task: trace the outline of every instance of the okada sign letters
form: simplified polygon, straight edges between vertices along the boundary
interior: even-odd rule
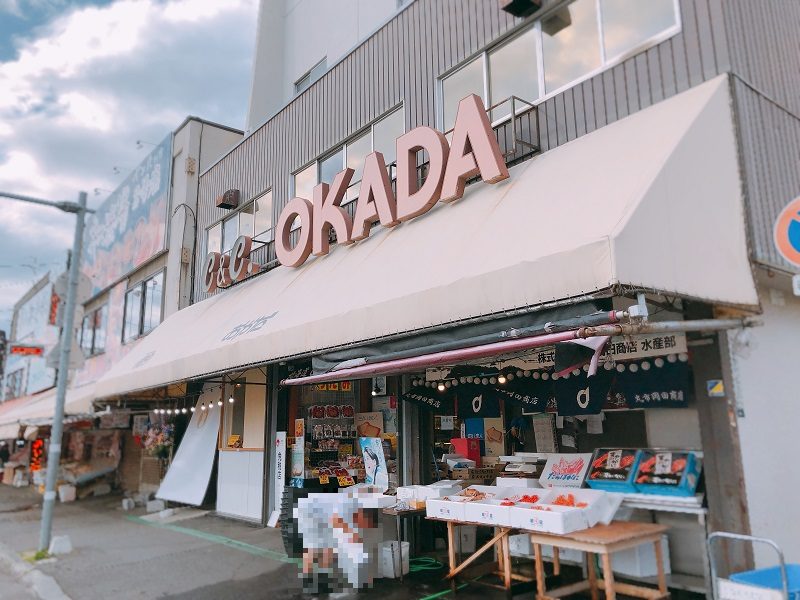
[[[354,173],[353,169],[347,168],[337,174],[331,184],[321,183],[314,187],[312,200],[294,196],[284,207],[277,222],[275,244],[277,258],[281,264],[291,267],[300,267],[311,254],[319,257],[329,253],[331,228],[335,233],[338,244],[349,245],[368,237],[373,224],[379,222],[386,228],[425,214],[439,201],[450,202],[462,198],[466,182],[478,174],[486,183],[494,183],[508,178],[509,174],[482,101],[477,95],[470,95],[460,101],[450,144],[442,133],[430,127],[420,126],[396,139],[397,161],[396,197],[382,152],[374,152],[366,156],[354,217],[350,217],[341,204]],[[205,287],[209,293],[259,272],[260,266],[249,261],[252,239],[242,235],[236,242],[230,256],[214,252],[208,254],[204,263]],[[428,173],[422,185],[418,184],[417,153],[424,150],[429,158]],[[296,244],[291,244],[292,225],[298,216],[301,224]]]
[[[276,230],[276,255],[283,265],[297,267],[303,264],[311,253],[321,257],[329,252],[329,233],[333,228],[338,243],[348,245],[368,237],[372,225],[378,221],[385,227],[393,227],[404,221],[423,215],[439,201],[450,202],[462,197],[466,181],[479,174],[485,182],[493,183],[506,179],[509,175],[482,101],[474,94],[460,101],[450,145],[442,133],[429,127],[417,127],[397,139],[397,194],[395,198],[383,155],[379,152],[370,153],[365,161],[354,218],[350,217],[340,205],[354,172],[350,167],[338,173],[331,184],[320,183],[313,189],[313,201],[296,197],[290,200],[279,217]],[[423,149],[429,156],[429,172],[422,186],[418,186],[417,169],[417,153]],[[298,242],[292,247],[290,237],[292,224],[298,216],[301,223]]]

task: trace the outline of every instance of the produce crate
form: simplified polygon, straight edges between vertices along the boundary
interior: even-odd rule
[[[602,448],[595,451],[586,481],[587,485],[592,488],[608,491],[624,493],[636,493],[635,479],[641,455],[641,451],[634,449],[614,449]]]
[[[698,483],[701,467],[695,454],[691,452],[646,450],[642,449],[636,473],[635,486],[637,491],[644,494],[678,496],[691,496],[695,493]]]

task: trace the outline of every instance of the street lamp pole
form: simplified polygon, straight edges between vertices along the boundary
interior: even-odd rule
[[[77,202],[53,202],[16,194],[0,192],[1,197],[37,204],[51,206],[76,215],[76,221],[71,259],[69,268],[66,303],[63,326],[59,350],[55,411],[48,451],[46,479],[40,534],[39,551],[46,551],[49,547],[52,528],[52,519],[56,495],[55,488],[60,462],[66,392],[74,327],[74,320],[79,278],[85,216],[87,212],[93,212],[86,208],[87,194],[81,191]]]

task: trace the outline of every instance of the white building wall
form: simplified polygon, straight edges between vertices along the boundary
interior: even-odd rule
[[[274,114],[293,97],[295,82],[321,60],[326,57],[328,69],[397,12],[398,8],[409,3],[395,0],[261,0],[260,4],[257,36],[247,130],[251,131]]]
[[[800,337],[800,299],[792,295],[787,277],[776,275],[771,278],[761,277],[759,288],[763,310],[763,326],[748,329],[744,334],[728,336],[738,409],[745,411],[738,417],[738,423],[749,516],[752,535],[770,538],[783,548],[788,562],[800,562],[800,511],[797,506],[800,495],[800,469],[797,462],[799,445],[798,438],[800,419],[800,394],[796,376],[798,341]],[[757,566],[775,565],[775,553],[756,548]]]

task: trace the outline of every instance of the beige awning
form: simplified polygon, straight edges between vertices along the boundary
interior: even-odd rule
[[[597,292],[618,284],[718,303],[755,307],[758,301],[748,258],[741,187],[727,79],[724,75],[510,169],[511,178],[494,186],[480,182],[469,187],[463,199],[451,205],[440,204],[426,215],[388,230],[378,226],[367,240],[350,247],[337,247],[328,256],[309,260],[301,269],[279,268],[172,315],[96,383],[99,398],[400,333]]]
[[[15,426],[30,424],[51,424],[55,413],[56,388],[52,388],[40,393],[32,395],[14,402],[14,406],[9,409],[0,413],[0,427],[9,426],[9,432]],[[65,416],[87,416],[93,412],[92,403],[95,396],[94,391],[94,384],[89,384],[84,386],[68,389],[65,401]]]

